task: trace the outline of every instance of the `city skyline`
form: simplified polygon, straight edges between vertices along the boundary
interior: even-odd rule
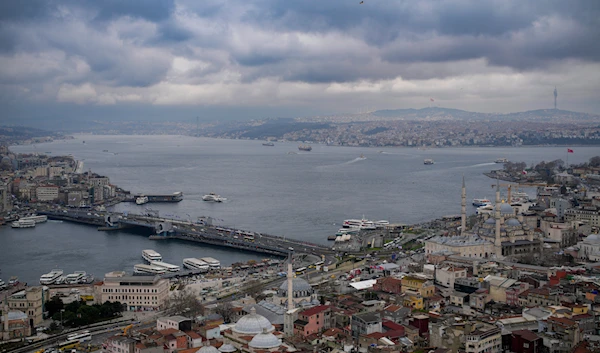
[[[587,1],[549,3],[542,7],[535,2],[477,2],[461,1],[405,3],[330,1],[323,3],[316,2],[234,1],[227,2],[213,1],[198,3],[180,0],[143,2],[80,2],[64,1],[32,4],[2,3],[2,74],[0,78],[6,121],[64,118],[147,119],[235,119],[304,116],[363,112],[367,106],[377,109],[420,108],[433,105],[470,111],[503,113],[539,109],[550,109],[554,106],[553,89],[561,90],[561,109],[598,114],[600,110],[595,94],[600,78],[600,54],[593,44],[598,32],[594,22],[600,10],[597,4]]]

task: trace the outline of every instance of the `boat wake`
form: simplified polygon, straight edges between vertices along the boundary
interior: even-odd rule
[[[474,165],[469,166],[465,166],[465,168],[477,167],[486,166],[497,165],[497,164],[493,162],[489,162],[487,163],[482,163]]]
[[[354,159],[340,164],[343,164],[341,165],[351,164],[362,161],[368,159],[365,157],[358,157]]]

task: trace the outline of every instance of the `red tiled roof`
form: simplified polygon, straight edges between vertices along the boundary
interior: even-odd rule
[[[394,312],[399,310],[402,309],[402,306],[392,304],[384,308],[384,310],[390,312]]]
[[[541,338],[538,336],[533,332],[529,330],[517,330],[512,332],[513,335],[517,335],[522,337],[524,339],[531,342]]]
[[[394,331],[398,330],[400,331],[404,331],[404,327],[401,325],[394,322],[393,321],[384,319],[383,321],[382,319],[382,326],[389,330],[393,330]]]
[[[549,317],[548,320],[555,323],[559,324],[564,327],[575,326],[576,324],[576,322],[566,318],[554,317]]]
[[[367,335],[364,336],[371,338],[378,339],[379,339],[383,337],[386,337],[385,333],[375,332]]]
[[[178,330],[173,328],[169,328],[169,329],[160,330],[158,331],[161,335],[166,336],[170,334],[172,334],[178,331]]]
[[[331,307],[328,305],[320,305],[306,310],[300,313],[300,315],[305,316],[311,316],[322,312],[325,311]]]
[[[192,331],[185,331],[185,332],[191,339],[195,339],[202,338],[202,336],[196,332]]]
[[[323,336],[329,336],[327,337],[336,336],[344,333],[343,332],[341,329],[335,328],[331,328],[327,330],[323,333]]]

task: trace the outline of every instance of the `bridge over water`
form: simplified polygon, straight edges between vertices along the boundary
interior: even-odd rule
[[[323,256],[331,256],[335,252],[329,247],[324,245],[271,235],[224,227],[216,226],[202,222],[193,222],[159,217],[157,213],[144,215],[107,212],[100,213],[86,210],[65,210],[61,211],[39,211],[38,214],[47,215],[49,219],[61,220],[97,226],[99,230],[123,230],[136,228],[146,230],[150,235],[150,240],[177,239],[233,248],[248,251],[280,256],[287,256],[293,253],[308,253]]]

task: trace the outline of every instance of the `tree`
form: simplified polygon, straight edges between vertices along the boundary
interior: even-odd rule
[[[46,302],[45,306],[45,310],[47,311],[49,316],[52,317],[55,313],[60,312],[60,310],[64,308],[64,304],[61,298],[57,296],[53,296],[50,300]]]
[[[223,317],[224,323],[228,323],[232,322],[235,317],[235,313],[233,309],[233,305],[229,302],[225,302],[218,304],[215,310],[215,314],[216,313]]]
[[[204,307],[197,298],[197,296],[191,290],[187,289],[182,290],[174,291],[168,299],[166,305],[166,312],[170,315],[182,315],[188,317],[195,317],[204,313]]]
[[[592,167],[600,167],[600,156],[596,156],[591,158],[590,157],[589,164]]]

